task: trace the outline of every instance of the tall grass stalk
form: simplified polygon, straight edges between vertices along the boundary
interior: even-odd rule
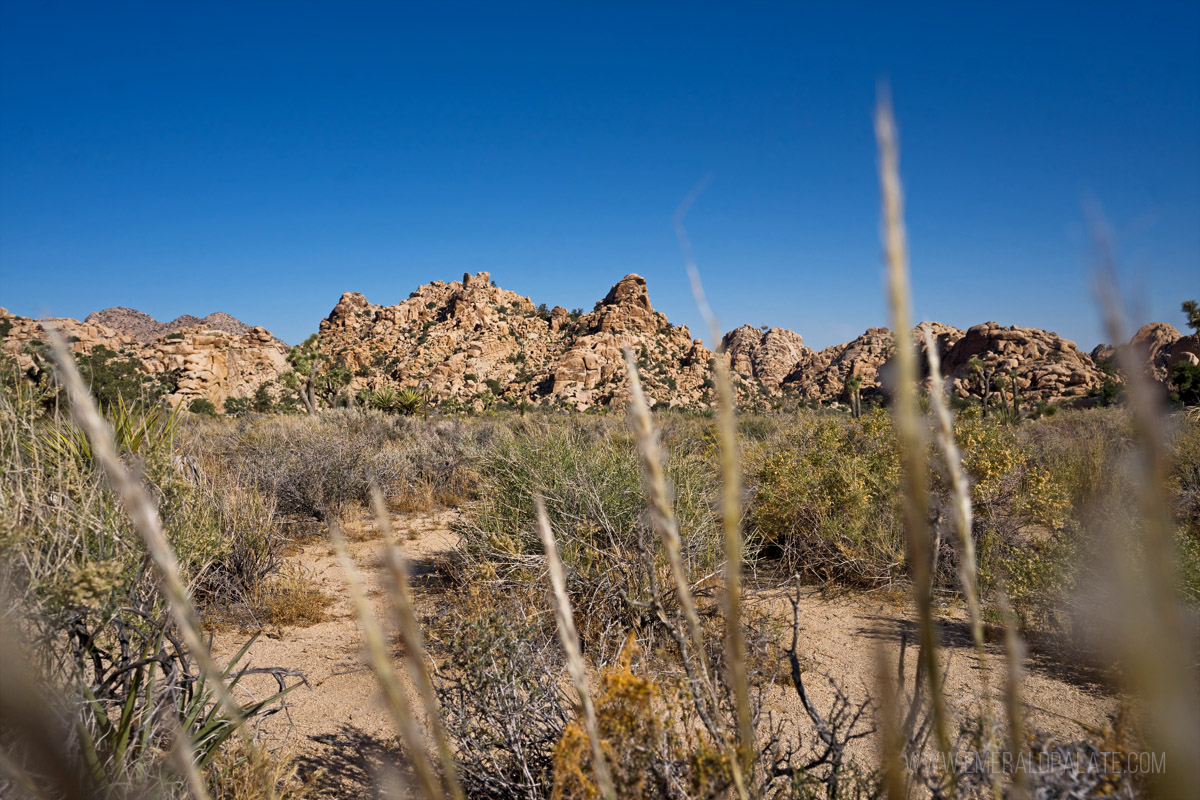
[[[879,760],[882,767],[883,789],[890,800],[906,800],[908,778],[904,760],[906,749],[906,737],[902,728],[899,695],[903,693],[903,685],[893,681],[884,644],[880,641],[875,649],[875,679],[878,701],[877,719]]]
[[[746,645],[741,626],[743,545],[741,525],[741,476],[734,408],[735,400],[728,368],[720,344],[722,338],[718,322],[707,301],[683,220],[701,187],[697,187],[676,210],[674,224],[684,257],[695,301],[709,329],[716,353],[712,361],[718,397],[717,423],[722,481],[722,521],[725,556],[724,586],[725,636],[726,660],[733,692],[738,723],[738,744],[742,773],[749,773],[754,756],[755,742],[750,704]],[[746,789],[734,770],[735,785],[740,797],[745,797]]]
[[[1017,618],[1010,606],[1006,595],[1001,591],[999,601],[1004,622],[1006,675],[1005,690],[1005,702],[1008,721],[1008,745],[1010,754],[1015,758],[1020,753],[1025,741],[1025,722],[1022,697],[1022,667],[1024,656],[1024,648],[1017,629]],[[1021,761],[1017,759],[1013,779],[1012,800],[1024,800],[1028,796],[1027,777]]]
[[[1194,796],[1200,778],[1200,691],[1196,678],[1197,641],[1194,623],[1190,623],[1176,590],[1176,562],[1162,402],[1133,347],[1125,347],[1118,356],[1126,378],[1127,395],[1139,446],[1136,472],[1142,523],[1129,533],[1114,557],[1116,643],[1126,681],[1145,704],[1146,742],[1169,756],[1170,767],[1164,774],[1153,776],[1163,797],[1181,799]],[[1116,285],[1111,248],[1101,229],[1099,235],[1101,303],[1108,335],[1112,341],[1127,341],[1127,331]]]
[[[350,556],[346,540],[336,520],[329,524],[330,535],[338,560],[344,575],[367,651],[368,660],[375,673],[394,723],[407,749],[422,797],[426,800],[444,800],[445,793],[426,751],[420,727],[394,669],[387,648],[384,633],[370,606],[360,572]]]
[[[406,648],[406,664],[410,678],[415,685],[436,744],[442,773],[451,798],[461,800],[464,796],[455,767],[453,754],[440,715],[436,697],[428,669],[428,661],[424,645],[421,626],[414,611],[407,568],[394,536],[381,491],[376,485],[372,490],[372,503],[378,525],[384,541],[383,561],[392,583],[389,594],[397,626]]]
[[[967,608],[980,676],[981,687],[980,706],[985,751],[990,752],[994,718],[990,685],[990,677],[984,633],[973,531],[973,514],[968,481],[954,437],[953,420],[945,398],[945,387],[940,367],[940,359],[935,341],[928,326],[922,326],[929,369],[929,396],[935,422],[935,436],[951,483],[951,503],[960,557],[959,575]],[[996,776],[993,783],[994,792],[999,797],[1000,787]]]
[[[55,329],[47,323],[44,328],[52,345],[61,380],[67,389],[73,418],[89,439],[93,455],[124,505],[126,512],[144,541],[151,559],[160,576],[170,612],[178,625],[182,638],[191,652],[223,711],[237,728],[246,751],[252,759],[261,757],[245,724],[242,711],[225,682],[222,669],[218,666],[201,634],[199,623],[173,551],[163,530],[156,508],[144,486],[120,460],[111,429],[102,416],[84,384],[68,347]],[[200,787],[193,756],[179,761],[190,766],[185,776],[191,785]],[[271,786],[270,797],[275,796]]]
[[[631,426],[635,434],[642,459],[644,487],[650,501],[652,524],[658,529],[671,572],[680,606],[688,626],[693,651],[712,714],[718,711],[719,704],[706,653],[700,621],[681,554],[681,540],[662,464],[662,457],[657,434],[641,384],[632,351],[627,348],[625,354],[630,397],[629,412]],[[744,761],[732,756],[729,760],[738,796],[744,800],[747,796],[743,771]],[[728,749],[732,745],[728,742],[721,742]]]
[[[616,800],[616,794],[610,770],[600,742],[594,705],[587,683],[586,667],[583,658],[566,588],[563,567],[542,499],[539,495],[535,500],[538,527],[546,557],[559,638],[565,654],[568,670],[578,694],[584,730],[591,744],[595,776],[602,796],[606,800]]]
[[[638,374],[632,351],[625,349],[626,367],[630,392],[629,415],[630,423],[637,440],[643,468],[643,483],[650,502],[652,525],[658,530],[676,588],[676,594],[688,628],[694,653],[705,685],[711,687],[708,664],[700,620],[681,553],[681,540],[663,466],[660,445]],[[712,697],[713,707],[716,708],[716,698]]]
[[[937,656],[937,634],[932,611],[932,559],[927,512],[928,493],[925,464],[925,447],[916,396],[917,368],[911,331],[907,244],[903,218],[903,205],[896,129],[889,98],[882,94],[875,113],[883,219],[883,237],[889,302],[895,350],[892,394],[893,412],[903,471],[904,512],[909,550],[909,558],[920,628],[921,652],[929,685],[936,740],[946,766],[951,765],[951,749],[945,701],[942,691],[941,671]],[[954,793],[952,770],[950,792]]]

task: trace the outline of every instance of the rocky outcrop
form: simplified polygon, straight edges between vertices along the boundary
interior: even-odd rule
[[[879,370],[892,355],[893,339],[890,329],[883,327],[871,328],[850,342],[832,346],[817,352],[811,352],[795,365],[785,380],[787,387],[804,399],[825,402],[835,401],[844,394],[847,379],[853,376],[862,379],[861,391],[868,396],[879,387]]]
[[[624,350],[629,347],[637,357],[647,393],[655,402],[694,405],[702,403],[711,353],[692,339],[686,327],[675,327],[651,305],[645,279],[627,274],[587,315],[557,307],[547,313],[538,310],[530,299],[494,285],[486,271],[449,283],[438,281],[419,287],[408,299],[394,306],[375,306],[359,293],[345,293],[319,328],[319,347],[331,357],[343,360],[355,375],[352,391],[384,385],[425,386],[434,397],[482,407],[497,402],[560,405],[579,408],[623,402],[626,396]]]
[[[45,324],[53,325],[64,337],[75,353],[89,353],[101,346],[111,350],[119,357],[136,361],[145,375],[162,379],[161,383],[172,388],[165,399],[175,406],[200,398],[209,400],[219,409],[228,397],[250,397],[261,384],[277,380],[288,368],[287,360],[288,348],[262,327],[247,328],[241,334],[205,327],[187,328],[171,332],[145,343],[96,321],[93,315],[83,322],[66,317],[42,321],[16,316],[3,312],[0,316],[3,348],[23,371],[35,363],[30,347],[45,340]]]
[[[275,381],[290,368],[287,361],[288,348],[264,328],[257,326],[238,334],[216,329],[197,327],[174,332],[145,345],[140,354],[143,372],[149,375],[170,374],[177,389],[166,398],[174,404],[201,398],[209,400],[219,409],[229,397],[249,398],[261,384]]]
[[[423,388],[435,399],[483,408],[496,403],[546,405],[580,409],[621,404],[628,398],[624,352],[632,351],[648,397],[654,405],[705,407],[714,403],[711,350],[653,308],[645,279],[631,273],[615,283],[590,313],[535,305],[532,299],[498,287],[486,271],[454,281],[425,283],[396,305],[375,305],[359,292],[345,292],[320,325],[315,347],[349,370],[350,392],[387,386]],[[247,397],[288,370],[286,346],[260,327],[227,331],[208,325],[190,326],[140,342],[147,325],[164,325],[130,309],[107,309],[84,320],[55,320],[79,352],[102,345],[141,362],[143,371],[172,386],[172,403],[205,397],[219,406],[228,397]],[[979,396],[983,389],[981,374],[999,378],[1007,401],[1016,390],[1024,402],[1069,400],[1098,392],[1113,371],[1096,363],[1114,358],[1115,350],[1101,346],[1089,355],[1053,332],[988,322],[965,330],[929,321],[910,332],[923,370],[927,362],[925,328],[930,332],[953,390],[961,397]],[[889,328],[870,328],[852,341],[813,351],[793,330],[741,326],[722,337],[722,350],[743,408],[778,406],[787,399],[830,404],[846,399],[847,380],[856,378],[863,398],[887,391],[895,343]],[[1181,337],[1171,325],[1156,323],[1142,328],[1129,344],[1160,381],[1179,360],[1200,361],[1200,336]],[[0,318],[5,350],[17,355],[42,334],[39,322],[2,313]],[[118,320],[121,330],[103,323]]]
[[[1153,322],[1144,326],[1137,331],[1127,344],[1116,347],[1104,344],[1098,345],[1092,352],[1092,359],[1098,364],[1105,363],[1120,369],[1121,351],[1128,348],[1138,363],[1145,363],[1147,372],[1153,379],[1164,383],[1169,381],[1170,374],[1175,365],[1181,362],[1200,364],[1200,332],[1185,336],[1175,327],[1167,323]]]
[[[847,381],[852,377],[861,380],[860,393],[866,398],[884,391],[894,352],[894,340],[891,330],[884,326],[869,329],[852,341],[812,352],[800,360],[785,379],[785,387],[797,393],[807,401],[832,402],[845,397]],[[924,329],[928,327],[941,357],[964,335],[962,330],[936,322],[924,322],[910,332],[917,351],[919,364],[926,365]]]
[[[805,346],[800,335],[788,329],[764,327],[760,329],[745,325],[725,334],[722,340],[722,347],[729,362],[731,371],[746,379],[760,382],[767,391],[773,394],[779,393],[784,380],[791,374],[799,363],[813,353]]]
[[[1128,343],[1139,363],[1145,363],[1149,372],[1156,380],[1166,381],[1168,377],[1168,366],[1174,344],[1183,337],[1178,329],[1168,323],[1154,322],[1144,326],[1137,331]]]
[[[711,353],[683,327],[675,327],[652,306],[645,279],[630,274],[614,285],[590,313],[568,312],[561,307],[539,312],[530,299],[496,287],[486,272],[448,283],[437,281],[418,288],[405,302],[392,306],[375,306],[358,293],[345,293],[320,328],[320,346],[329,356],[343,359],[355,375],[352,390],[388,384],[427,387],[438,399],[453,399],[480,407],[496,402],[560,405],[579,409],[622,403],[627,396],[623,350],[633,350],[648,396],[657,404],[701,407],[712,403]],[[762,407],[782,396],[830,404],[845,398],[847,379],[860,378],[862,396],[869,397],[885,391],[894,351],[892,331],[873,327],[852,341],[813,352],[798,334],[785,329],[741,327],[726,334],[721,342],[742,406]],[[928,327],[953,389],[963,397],[982,393],[973,365],[977,358],[986,372],[1008,381],[1012,372],[1022,400],[1067,400],[1098,390],[1105,377],[1089,356],[1053,332],[989,322],[966,330],[928,321],[911,332],[923,368],[926,363],[924,328]]]
[[[982,392],[971,361],[976,358],[985,370],[1015,382],[1018,391],[1024,400],[1060,400],[1083,396],[1102,386],[1105,376],[1088,354],[1081,352],[1074,343],[1052,332],[1015,326],[1003,327],[992,321],[972,328],[945,354],[943,371],[960,397],[977,396]]]
[[[223,312],[216,312],[201,318],[190,315],[184,315],[167,322],[160,322],[144,312],[125,307],[111,307],[90,314],[85,318],[85,322],[100,324],[143,343],[148,343],[168,334],[192,328],[216,330],[238,335],[246,333],[251,327],[232,316]]]

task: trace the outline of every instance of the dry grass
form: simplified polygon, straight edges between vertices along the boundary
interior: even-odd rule
[[[333,598],[315,586],[311,576],[298,567],[286,566],[277,574],[263,584],[254,598],[254,603],[260,622],[266,625],[307,627],[324,621],[328,618],[328,607],[333,602]]]
[[[230,747],[222,751],[214,762],[208,776],[208,789],[213,800],[262,800],[267,797],[273,797],[277,800],[306,800],[319,796],[319,782],[323,776],[318,770],[303,780],[298,776],[299,765],[295,751],[285,750],[266,752],[257,757],[248,757],[239,747]]]

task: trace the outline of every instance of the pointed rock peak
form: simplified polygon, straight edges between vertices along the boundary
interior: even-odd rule
[[[612,287],[602,302],[604,305],[635,306],[650,310],[651,308],[646,281],[643,277],[635,274],[628,274]]]
[[[481,271],[472,276],[468,273],[464,273],[462,281],[464,289],[477,288],[488,288],[491,284],[491,276],[489,272]]]
[[[354,319],[356,313],[371,308],[370,304],[362,293],[356,292],[345,292],[331,311],[327,319],[327,323],[335,323],[345,326],[349,321]]]
[[[804,348],[802,336],[791,329],[765,326],[758,327],[745,324],[723,335],[722,344],[726,349],[737,347],[756,347],[760,345]]]
[[[362,306],[367,304],[365,296],[359,292],[345,292],[340,298],[337,305],[341,305]]]

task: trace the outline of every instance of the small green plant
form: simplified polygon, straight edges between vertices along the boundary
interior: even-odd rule
[[[189,412],[206,416],[217,416],[217,408],[212,402],[206,398],[195,398],[187,406]]]
[[[115,403],[107,409],[106,416],[112,428],[118,449],[123,452],[145,456],[151,454],[162,455],[171,453],[180,420],[181,407],[173,408],[161,405],[142,407],[130,405],[119,394]],[[71,421],[60,419],[42,431],[39,441],[44,451],[80,464],[88,463],[94,458],[91,443],[80,427]]]
[[[233,417],[243,417],[253,412],[253,402],[251,398],[242,398],[230,397],[225,399],[223,406],[225,415]]]
[[[1194,364],[1187,361],[1180,361],[1172,368],[1170,376],[1171,397],[1174,402],[1187,406],[1200,405],[1200,364]]]

